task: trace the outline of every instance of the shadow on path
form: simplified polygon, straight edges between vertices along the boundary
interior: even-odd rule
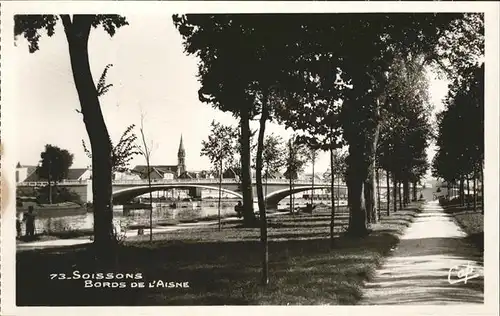
[[[360,304],[364,305],[409,304],[419,305],[426,304],[484,304],[484,283],[481,253],[478,249],[472,246],[466,235],[453,221],[450,215],[444,213],[443,209],[433,201],[425,204],[422,211],[402,236],[399,244],[371,281],[365,284],[366,288]],[[478,276],[467,280],[459,279],[459,270],[467,267],[473,268],[467,272],[469,276]]]

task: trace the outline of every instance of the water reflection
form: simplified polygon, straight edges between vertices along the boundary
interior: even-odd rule
[[[161,204],[153,206],[152,221],[154,226],[176,225],[180,223],[203,219],[212,219],[214,220],[218,218],[218,210],[217,203],[212,201],[208,202],[203,201],[202,205],[190,203],[178,204],[176,208],[172,208],[167,204]],[[83,209],[77,212],[72,212],[68,216],[66,211],[61,211],[55,214],[45,215],[43,211],[36,211],[35,230],[37,234],[49,234],[73,231],[92,231],[94,219],[92,213]],[[149,209],[124,209],[123,206],[116,206],[113,211],[113,217],[115,222],[119,223],[121,227],[132,229],[140,227],[149,227],[150,221],[150,213]],[[221,206],[221,217],[236,216],[234,208],[237,202],[223,202]],[[307,201],[302,199],[296,199],[295,206],[304,206]],[[283,209],[288,207],[287,201],[283,201],[283,203],[278,205],[278,209]],[[25,233],[25,225],[23,222],[22,227],[22,232]]]

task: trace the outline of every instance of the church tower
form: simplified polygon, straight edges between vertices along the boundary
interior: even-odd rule
[[[185,158],[185,150],[183,144],[183,140],[182,135],[181,133],[180,143],[178,151],[178,172],[177,170],[178,176],[179,176],[186,171]]]

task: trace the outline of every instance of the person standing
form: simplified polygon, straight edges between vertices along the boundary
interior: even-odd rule
[[[235,211],[236,212],[238,217],[241,218],[242,216],[243,209],[243,205],[242,205],[241,201],[238,201],[238,204],[234,207]]]
[[[33,206],[30,205],[28,208],[28,212],[26,213],[25,214],[24,220],[26,221],[26,236],[30,237],[34,237],[35,233],[35,217],[34,210]]]
[[[16,228],[17,236],[19,239],[22,235],[22,219],[21,217],[22,213],[17,213],[16,216]]]

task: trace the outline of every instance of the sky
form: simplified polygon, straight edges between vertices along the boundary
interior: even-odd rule
[[[230,114],[221,112],[198,100],[197,59],[184,53],[181,37],[172,22],[170,15],[149,16],[146,20],[138,16],[128,15],[129,25],[119,29],[114,37],[110,38],[101,28],[92,30],[89,42],[90,63],[93,76],[96,82],[107,64],[113,64],[108,73],[107,81],[114,85],[100,100],[105,120],[112,139],[116,142],[129,124],[136,124],[136,134],[143,114],[146,138],[153,146],[151,164],[176,165],[179,142],[182,133],[186,157],[187,169],[193,171],[211,168],[207,157],[200,156],[201,142],[208,137],[212,120],[234,125],[238,122]],[[89,166],[90,162],[83,151],[82,140],[89,144],[88,138],[81,115],[76,111],[80,106],[72,75],[66,39],[62,27],[58,23],[54,37],[42,36],[39,44],[40,50],[30,55],[26,40],[20,36],[15,42],[16,66],[15,102],[17,113],[17,160],[23,165],[36,165],[46,144],[51,144],[68,150],[74,154],[73,168]],[[447,81],[438,79],[430,72],[430,95],[437,111],[443,109],[442,100],[447,92]],[[265,134],[274,132],[286,138],[293,132],[275,124],[268,124]],[[315,167],[316,172],[323,173],[329,165],[328,153],[321,153]],[[137,156],[131,163],[132,166],[145,163],[144,157]],[[432,159],[434,151],[432,147],[427,151]],[[306,172],[311,172],[311,166],[307,166]],[[252,128],[259,127],[256,121]]]

